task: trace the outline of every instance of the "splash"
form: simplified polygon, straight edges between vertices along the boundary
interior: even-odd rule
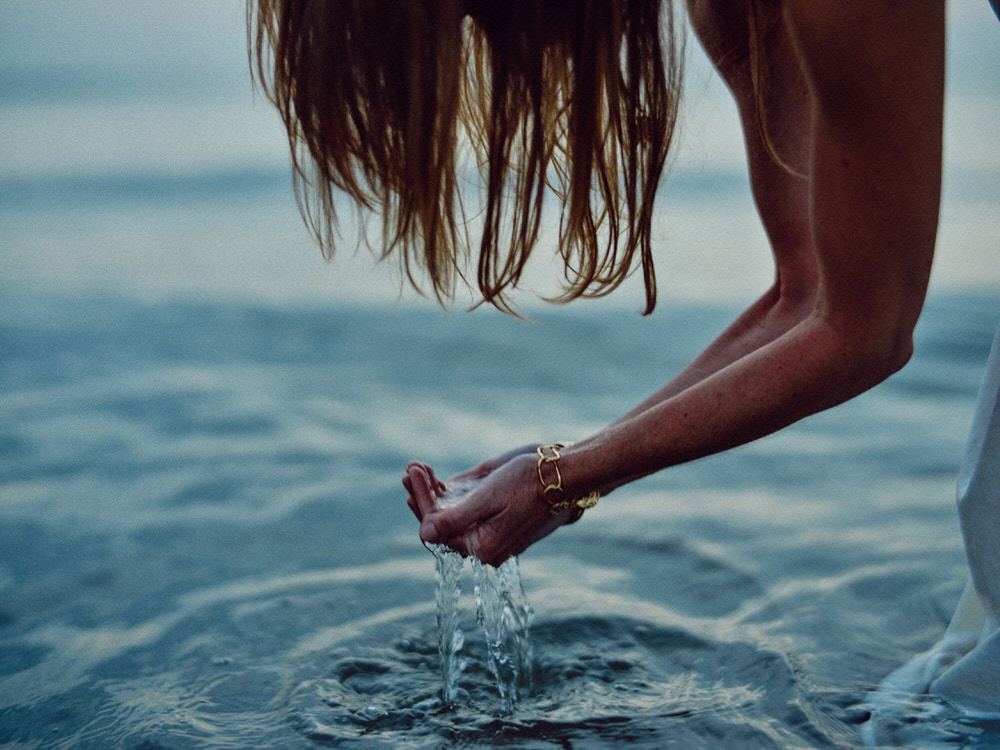
[[[514,710],[519,694],[529,692],[531,688],[532,647],[529,632],[532,612],[523,589],[517,557],[511,557],[497,569],[473,558],[472,563],[477,620],[486,638],[489,666],[496,682],[503,712],[508,713]]]
[[[533,613],[524,591],[517,557],[511,557],[497,568],[470,557],[473,578],[476,619],[486,639],[488,666],[497,686],[501,713],[513,712],[520,696],[530,693],[533,655],[529,631]],[[461,694],[459,681],[466,664],[460,653],[465,640],[460,621],[460,597],[464,562],[462,556],[443,545],[427,545],[436,558],[437,577],[436,594],[436,618],[443,685],[442,694],[445,705],[454,706]],[[461,502],[471,489],[474,482],[450,485],[448,492],[438,500],[440,506],[449,506]]]
[[[459,652],[464,644],[464,636],[459,619],[460,614],[459,605],[463,564],[461,556],[442,545],[428,545],[435,557],[437,570],[436,601],[436,617],[438,636],[438,647],[441,663],[443,683],[442,697],[445,704],[450,706],[455,704],[458,690],[458,680],[465,666]]]

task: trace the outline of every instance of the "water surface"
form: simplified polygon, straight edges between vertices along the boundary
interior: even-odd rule
[[[455,706],[443,702],[435,616],[435,560],[420,544],[398,480],[408,459],[420,458],[449,473],[525,440],[578,439],[620,414],[675,372],[734,310],[669,304],[654,316],[566,309],[516,321],[486,312],[450,316],[438,311],[228,303],[149,303],[110,295],[86,298],[11,290],[4,298],[0,342],[0,741],[10,747],[264,747],[613,746],[627,739],[641,747],[851,747],[866,719],[865,698],[886,673],[941,635],[966,578],[953,500],[955,474],[1000,301],[988,295],[936,296],[920,324],[916,357],[905,370],[868,395],[751,446],[660,473],[608,496],[579,523],[556,533],[520,558],[524,587],[534,612],[532,688],[509,714],[501,710],[467,572],[458,612],[465,638]],[[927,731],[971,744],[1000,740],[994,729],[943,713]]]

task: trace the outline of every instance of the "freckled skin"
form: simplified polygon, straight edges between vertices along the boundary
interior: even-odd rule
[[[759,86],[754,90],[748,6],[729,0],[689,0],[690,23],[734,96],[742,120],[752,192],[776,262],[774,284],[668,384],[606,428],[562,451],[559,467],[569,494],[579,497],[596,488],[603,495],[642,476],[759,438],[871,388],[904,365],[912,352],[912,332],[923,304],[934,250],[940,193],[944,63],[944,0],[759,0],[754,20],[758,41],[756,57]],[[475,477],[480,483],[464,503],[440,510],[434,503],[444,487],[426,464],[410,464],[404,483],[424,541],[442,542],[494,564],[519,553],[566,521],[569,514],[551,516],[541,494],[532,445],[486,461],[458,477]]]

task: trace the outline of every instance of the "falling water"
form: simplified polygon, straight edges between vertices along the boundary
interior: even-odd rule
[[[528,631],[532,613],[523,590],[517,557],[511,557],[497,568],[472,559],[472,567],[474,576],[477,617],[486,639],[490,670],[496,681],[503,712],[508,713],[514,709],[520,690],[530,691],[532,650]]]
[[[495,680],[503,714],[513,711],[519,696],[531,690],[532,649],[529,633],[532,611],[524,591],[517,557],[512,557],[496,568],[471,557],[477,621],[486,639],[489,669]],[[436,596],[436,616],[443,685],[443,700],[448,705],[454,705],[460,694],[458,683],[465,664],[459,653],[464,643],[464,635],[461,629],[459,603],[464,562],[459,554],[442,545],[427,545],[436,558],[437,577]],[[439,506],[450,506],[462,501],[472,488],[472,483],[455,483],[439,501]]]
[[[428,545],[435,557],[437,569],[436,614],[438,636],[438,650],[440,655],[443,684],[442,697],[445,704],[450,706],[455,704],[458,686],[458,679],[465,663],[459,658],[459,652],[464,644],[464,637],[459,620],[459,603],[463,562],[462,557],[443,545]]]

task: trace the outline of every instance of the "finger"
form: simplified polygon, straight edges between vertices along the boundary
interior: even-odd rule
[[[420,538],[427,543],[449,543],[453,538],[466,536],[478,526],[486,522],[500,510],[492,507],[492,503],[485,502],[466,501],[450,507],[425,511],[420,528]]]
[[[435,495],[439,497],[447,492],[447,485],[437,477],[432,467],[426,464],[419,464],[427,474],[430,484],[434,491]]]
[[[481,478],[489,473],[489,467],[484,463],[456,474],[452,477],[452,481],[468,479],[477,479]]]
[[[408,472],[412,468],[419,468],[426,472],[430,480],[431,485],[438,496],[445,494],[447,491],[447,487],[446,483],[437,478],[433,469],[426,463],[415,461],[411,461],[407,468]]]
[[[412,493],[412,482],[410,478],[410,474],[412,470],[422,470],[428,477],[434,494],[437,495],[443,494],[447,489],[445,484],[437,479],[432,468],[426,463],[415,461],[410,461],[407,467],[407,473],[403,479],[404,486]]]
[[[433,512],[437,506],[438,495],[429,475],[423,466],[414,462],[409,465],[407,474],[412,490],[411,494],[418,508],[421,521],[429,513]]]
[[[402,479],[402,484],[408,493],[408,497],[406,499],[406,503],[417,519],[418,521],[422,521],[422,512],[414,497],[412,483],[409,478],[409,476],[404,476]]]
[[[418,461],[410,461],[407,466],[407,473],[409,473],[410,469],[417,468],[421,469],[429,475],[433,475],[433,470],[431,466],[426,463]]]
[[[412,496],[407,498],[406,502],[409,508],[414,515],[418,521],[422,521],[422,513],[418,505]]]
[[[463,558],[470,557],[469,545],[467,544],[466,540],[460,537],[456,537],[442,542],[434,543],[436,544],[445,546],[462,556]]]
[[[409,474],[410,470],[414,468],[419,468],[429,472],[430,468],[427,464],[417,461],[410,461],[407,465],[406,473]]]

